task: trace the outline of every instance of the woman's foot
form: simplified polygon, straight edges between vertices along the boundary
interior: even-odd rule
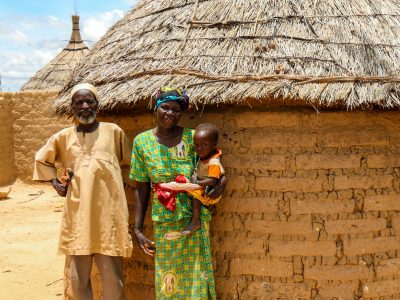
[[[187,236],[191,234],[197,230],[201,228],[201,224],[200,220],[196,221],[192,220],[188,226],[182,231],[182,236]]]

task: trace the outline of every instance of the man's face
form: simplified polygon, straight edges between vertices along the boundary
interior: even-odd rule
[[[89,90],[83,89],[78,91],[73,95],[72,100],[72,108],[74,112],[76,119],[82,124],[89,124],[93,123],[96,119],[96,113],[98,106],[98,102],[95,97],[95,95]]]

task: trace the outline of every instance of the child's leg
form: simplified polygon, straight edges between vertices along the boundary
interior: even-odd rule
[[[188,235],[197,230],[201,228],[201,222],[200,218],[201,208],[201,202],[198,200],[194,198],[192,198],[192,215],[190,224],[183,230],[182,234],[184,235]]]
[[[192,198],[192,218],[191,223],[194,224],[198,225],[200,228],[201,223],[200,219],[201,209],[201,203],[198,199]]]

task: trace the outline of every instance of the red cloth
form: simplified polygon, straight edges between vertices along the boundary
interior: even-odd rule
[[[158,199],[162,205],[163,205],[168,209],[172,211],[175,211],[176,207],[176,201],[175,199],[176,195],[181,191],[176,191],[172,190],[162,187],[158,184],[156,184],[155,183],[154,190],[157,194]],[[175,178],[175,182],[181,183],[185,183],[189,181],[187,179],[184,175],[179,175]]]

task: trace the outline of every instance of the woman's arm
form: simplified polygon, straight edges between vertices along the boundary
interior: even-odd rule
[[[137,182],[135,193],[135,216],[134,231],[136,239],[138,243],[141,248],[146,254],[150,256],[154,256],[155,249],[154,242],[146,238],[142,231],[143,231],[143,225],[147,209],[150,196],[151,187],[149,182]]]

